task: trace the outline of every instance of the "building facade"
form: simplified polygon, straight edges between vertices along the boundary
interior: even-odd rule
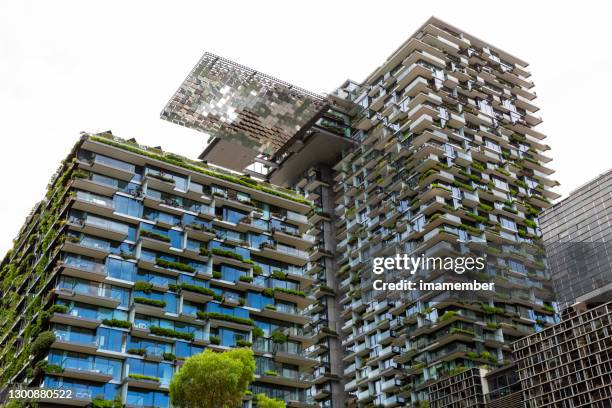
[[[588,182],[574,191],[566,198],[548,209],[541,215],[540,222],[556,296],[561,307],[565,308],[582,299],[591,297],[598,293],[612,292],[612,219],[612,170]],[[607,301],[612,301],[610,296]]]
[[[526,407],[540,408],[551,407],[589,407],[600,408],[609,407],[612,400],[612,355],[610,351],[612,344],[612,303],[595,302],[578,304],[575,310],[568,310],[561,323],[513,343],[514,353]]]
[[[316,300],[306,293],[313,281],[306,272],[315,237],[307,234],[310,203],[296,194],[242,176],[107,135],[83,135],[50,184],[47,196],[31,213],[11,253],[4,258],[2,272],[3,314],[1,367],[3,384],[16,383],[73,389],[75,397],[70,403],[86,405],[93,399],[116,400],[135,407],[168,407],[168,383],[183,359],[208,348],[215,350],[244,346],[253,348],[257,359],[256,380],[250,387],[253,394],[263,392],[297,406],[312,406],[311,392],[315,360],[304,353],[314,340],[305,310]],[[52,406],[61,406],[62,400],[48,401]]]
[[[258,356],[258,376],[252,391],[282,398],[294,405],[381,407],[444,405],[458,388],[455,378],[481,379],[480,366],[502,367],[512,358],[510,343],[556,322],[553,296],[541,249],[538,216],[556,197],[543,134],[534,129],[540,122],[527,62],[432,17],[362,83],[348,81],[325,98],[211,54],[205,54],[161,113],[164,119],[213,135],[200,157],[207,165],[108,137],[86,137],[73,152],[76,162],[68,160],[45,201],[34,212],[5,262],[5,294],[20,271],[54,271],[43,284],[27,278],[15,293],[31,293],[41,303],[33,308],[23,296],[4,325],[30,331],[26,337],[4,333],[3,381],[73,381],[71,365],[96,367],[96,361],[66,354],[73,349],[56,345],[87,339],[80,353],[99,356],[106,375],[86,397],[102,392],[106,400],[118,394],[131,406],[167,404],[166,385],[181,358],[208,347],[251,345]],[[396,255],[459,255],[468,252],[488,256],[485,272],[451,275],[456,282],[475,280],[495,283],[495,290],[467,293],[420,291],[391,294],[373,289],[372,259]],[[26,360],[28,340],[44,328],[27,325],[40,309],[56,334],[46,365],[32,371],[10,362],[13,355]],[[86,306],[92,290],[107,293],[96,311]],[[428,282],[443,282],[450,277],[432,269],[419,276]],[[85,235],[108,241],[79,252]],[[52,209],[61,226],[45,222],[40,230],[38,219]],[[480,404],[487,384],[474,383],[468,387]],[[76,166],[81,177],[69,182],[69,165]],[[71,338],[69,326],[90,330]],[[64,200],[66,186],[77,195]],[[119,332],[98,335],[98,329]],[[133,373],[133,366],[149,370]]]

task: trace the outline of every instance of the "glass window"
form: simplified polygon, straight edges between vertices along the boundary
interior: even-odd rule
[[[127,197],[120,195],[115,195],[114,198],[115,211],[124,214],[135,217],[142,217],[142,206],[141,202],[132,198]]]

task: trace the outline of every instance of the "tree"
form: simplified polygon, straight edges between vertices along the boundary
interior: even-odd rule
[[[179,408],[233,408],[242,405],[242,399],[246,392],[250,382],[254,380],[255,362],[252,350],[247,348],[238,348],[220,353],[207,349],[202,353],[189,357],[180,369],[174,376],[170,384],[170,396],[173,406]]]
[[[286,408],[285,401],[278,399],[267,397],[265,394],[261,393],[256,395],[257,408]]]

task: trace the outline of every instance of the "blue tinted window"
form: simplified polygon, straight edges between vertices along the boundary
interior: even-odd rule
[[[115,210],[120,213],[125,214],[136,217],[142,217],[142,205],[140,201],[134,199],[119,195],[115,195],[114,200]]]

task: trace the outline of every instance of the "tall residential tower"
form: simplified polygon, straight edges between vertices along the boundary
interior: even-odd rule
[[[14,250],[3,261],[4,318],[1,358],[3,381],[68,384],[82,391],[83,402],[100,393],[107,400],[119,396],[131,406],[168,406],[167,383],[182,358],[210,347],[251,346],[257,355],[257,379],[251,390],[282,398],[295,407],[314,404],[325,408],[465,405],[464,397],[483,405],[487,387],[482,378],[511,362],[510,343],[556,322],[554,300],[541,249],[538,216],[556,197],[544,135],[534,128],[542,121],[536,116],[535,95],[525,61],[432,17],[363,82],[348,81],[324,97],[206,52],[162,111],[162,118],[211,135],[199,163],[107,135],[85,136],[77,145],[50,186],[48,197],[37,207],[20,233]],[[394,294],[373,290],[372,259],[399,254],[450,256],[473,254],[487,257],[486,269],[479,273],[445,274],[433,268],[417,275],[426,282],[474,281],[495,283],[495,290],[474,292],[407,291]]]

